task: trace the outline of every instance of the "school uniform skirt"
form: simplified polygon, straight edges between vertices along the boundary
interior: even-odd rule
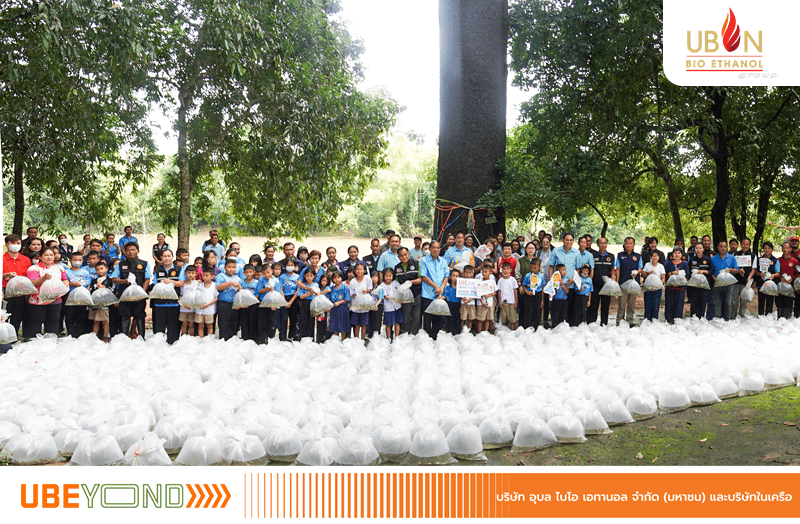
[[[349,303],[344,303],[334,307],[330,312],[329,315],[328,331],[334,333],[348,333],[350,329],[350,318]]]
[[[350,313],[350,326],[369,326],[369,312],[360,312],[354,311]]]

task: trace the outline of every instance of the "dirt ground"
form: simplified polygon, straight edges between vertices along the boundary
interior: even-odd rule
[[[659,465],[676,466],[757,466],[800,465],[800,390],[793,386],[760,394],[726,400],[710,406],[694,407],[681,412],[659,415],[650,419],[622,426],[612,427],[613,433],[608,435],[589,436],[587,443],[561,445],[531,453],[513,453],[508,449],[486,452],[490,465],[546,466],[563,465],[644,466]]]

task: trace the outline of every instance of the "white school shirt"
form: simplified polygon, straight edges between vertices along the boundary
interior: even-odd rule
[[[656,275],[665,275],[665,269],[662,264],[658,263],[654,266],[649,262],[644,265],[643,271],[648,274],[650,271],[654,271]]]
[[[484,296],[485,302],[486,300],[487,307],[492,307],[494,304],[494,300],[495,294],[498,290],[498,287],[494,280],[493,274],[491,280],[490,278],[492,289],[492,293]],[[484,304],[480,299],[476,299],[476,305],[481,306]]]
[[[395,292],[399,287],[398,282],[394,280],[388,285],[384,282],[379,285],[378,289],[383,291],[384,303],[383,301],[384,308],[384,312],[389,312],[396,311],[402,308],[400,303],[388,299],[389,294]]]
[[[206,287],[204,282],[201,286],[201,291],[204,303],[207,303],[211,301],[215,298],[219,296],[219,292],[214,282],[210,287]],[[205,309],[198,310],[196,314],[205,315],[212,315],[216,314],[217,308],[216,302]]]
[[[508,278],[501,277],[496,285],[500,292],[500,297],[501,303],[505,303],[514,304],[514,290],[519,287],[515,277],[511,276]]]
[[[351,301],[354,301],[358,295],[363,294],[363,291],[371,291],[373,288],[372,280],[367,274],[363,278],[362,282],[359,283],[355,277],[351,279],[349,283],[349,287],[351,296]]]

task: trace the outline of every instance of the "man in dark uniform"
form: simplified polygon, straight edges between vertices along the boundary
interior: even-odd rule
[[[408,281],[412,282],[411,290],[414,297],[414,302],[401,305],[403,317],[403,323],[401,326],[401,333],[409,333],[413,335],[417,335],[421,327],[421,317],[422,313],[421,304],[421,290],[422,278],[419,272],[419,263],[411,258],[407,248],[401,246],[397,253],[400,263],[395,266],[394,270],[396,279],[399,285]]]
[[[167,343],[172,344],[179,339],[181,331],[181,323],[179,319],[180,310],[178,300],[156,299],[151,299],[153,326],[153,333],[167,333]],[[180,268],[173,263],[173,254],[171,249],[163,249],[161,253],[162,264],[155,267],[153,274],[153,283],[156,284],[161,282],[174,285],[179,284]]]
[[[148,263],[138,258],[139,246],[137,242],[130,242],[125,245],[125,258],[118,263],[111,276],[113,283],[118,285],[118,291],[120,295],[129,287],[128,276],[133,273],[137,284],[144,289],[148,288],[152,275]],[[139,334],[144,340],[145,330],[145,311],[146,299],[133,302],[120,302],[118,308],[121,317],[122,331],[125,335],[130,336],[131,328],[131,318],[135,323]]]
[[[380,242],[378,238],[373,238],[370,244],[371,254],[364,257],[363,260],[367,267],[370,276],[376,272],[377,268],[378,261],[382,253],[381,248]],[[379,282],[382,282],[382,278],[379,274]]]
[[[594,323],[597,319],[599,306],[600,310],[601,320],[601,325],[607,325],[611,296],[603,295],[599,294],[603,287],[604,283],[603,277],[613,278],[615,263],[615,256],[607,251],[608,242],[605,237],[600,237],[597,242],[598,250],[593,253],[594,260],[593,289],[591,303],[587,312],[587,323]]]
[[[658,249],[658,238],[654,236],[649,238],[649,243],[648,248],[642,251],[642,258],[646,261],[650,261],[650,252],[657,252],[659,257],[659,264],[664,265],[666,261],[666,257],[664,252]]]
[[[641,254],[634,252],[635,244],[635,239],[632,237],[627,237],[624,241],[624,251],[618,254],[615,264],[614,278],[621,285],[635,277],[632,275],[639,272],[643,266]],[[617,324],[618,326],[622,320],[626,320],[630,325],[633,322],[635,313],[636,295],[628,293],[623,289],[622,294],[618,299]]]

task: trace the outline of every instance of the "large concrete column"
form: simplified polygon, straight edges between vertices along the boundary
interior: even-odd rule
[[[440,121],[437,198],[473,208],[486,192],[499,187],[501,176],[496,163],[505,156],[506,140],[506,96],[507,74],[508,0],[440,0]],[[486,224],[486,211],[475,211],[475,229],[481,241],[500,231],[505,232],[505,219],[503,209],[495,215],[496,223]],[[468,213],[464,213],[457,222],[446,228],[445,232],[466,231]],[[445,224],[439,222],[440,213],[436,212],[434,238]],[[456,209],[450,217],[451,222],[462,211]]]

